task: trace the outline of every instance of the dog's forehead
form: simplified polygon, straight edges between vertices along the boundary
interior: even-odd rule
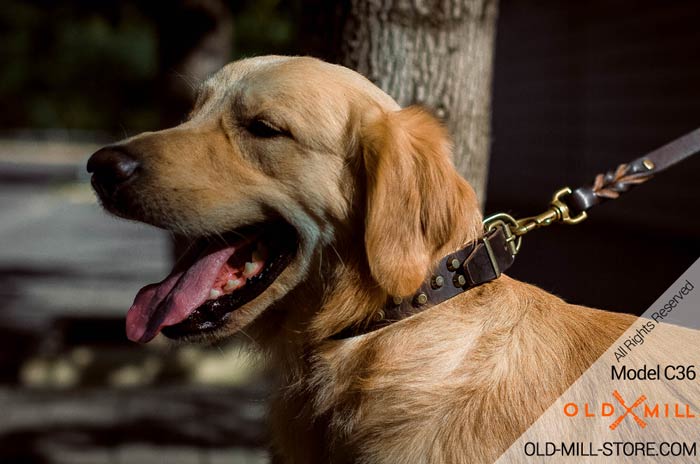
[[[399,109],[398,104],[390,97],[363,76],[347,68],[309,57],[263,56],[237,61],[229,64],[205,82],[201,92],[253,103],[259,99],[269,100],[274,99],[285,102],[307,105],[315,103],[326,103],[330,100],[339,111],[344,103],[374,103],[386,109]]]

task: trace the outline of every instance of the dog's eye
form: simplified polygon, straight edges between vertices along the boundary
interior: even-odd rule
[[[253,136],[261,138],[270,138],[278,136],[288,136],[289,132],[274,126],[268,122],[264,120],[260,119],[254,119],[247,125],[247,129]]]

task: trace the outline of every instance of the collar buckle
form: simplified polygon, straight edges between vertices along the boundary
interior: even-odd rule
[[[506,213],[497,213],[486,218],[483,222],[485,235],[484,237],[498,228],[502,228],[506,241],[506,243],[510,252],[514,258],[520,250],[522,242],[522,237],[515,232],[519,226],[518,220]],[[489,243],[489,256],[493,257],[493,253]]]
[[[492,248],[488,237],[484,235],[480,240],[484,245],[496,278],[497,278],[501,275],[501,271],[494,253]]]

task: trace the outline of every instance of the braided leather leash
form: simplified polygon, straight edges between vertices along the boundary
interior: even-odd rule
[[[598,204],[617,198],[635,186],[645,182],[658,173],[700,152],[700,128],[652,152],[629,163],[619,165],[616,169],[596,175],[592,185],[574,189],[564,187],[556,192],[547,210],[539,215],[517,219],[505,213],[498,213],[484,219],[484,236],[440,260],[431,274],[413,296],[401,298],[395,297],[389,299],[384,308],[377,313],[374,319],[361,326],[348,327],[335,335],[331,339],[342,339],[374,331],[423,311],[470,289],[498,278],[502,272],[511,266],[522,244],[522,236],[533,230],[559,222],[566,224],[578,224],[587,218],[587,211]]]

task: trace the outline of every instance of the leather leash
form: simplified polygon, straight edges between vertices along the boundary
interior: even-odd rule
[[[392,297],[373,319],[361,326],[348,327],[330,338],[337,340],[368,333],[414,315],[466,291],[495,279],[511,266],[522,244],[522,236],[533,230],[559,222],[566,224],[578,224],[587,218],[587,211],[598,204],[617,198],[635,186],[648,180],[658,173],[700,152],[700,128],[691,132],[652,152],[629,163],[619,165],[616,169],[596,175],[593,185],[574,189],[564,187],[555,193],[548,209],[539,215],[517,219],[505,213],[498,213],[484,219],[484,236],[440,260],[431,274],[412,297]]]

